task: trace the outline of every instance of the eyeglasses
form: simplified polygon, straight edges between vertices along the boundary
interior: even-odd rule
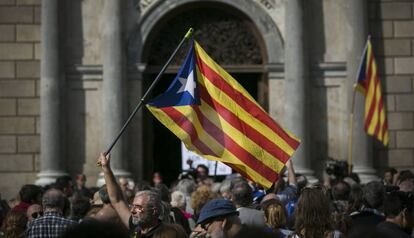
[[[200,224],[200,227],[206,231],[207,231],[212,222],[210,222],[206,223]]]
[[[43,212],[35,212],[31,214],[31,217],[35,219],[39,217],[43,216]]]
[[[149,210],[154,208],[152,207],[144,207],[140,205],[135,205],[133,204],[129,206],[130,210],[138,210],[140,212],[144,212],[145,210]]]

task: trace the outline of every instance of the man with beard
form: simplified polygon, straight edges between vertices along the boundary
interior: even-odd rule
[[[123,224],[128,228],[129,228],[134,237],[148,238],[153,236],[154,232],[163,226],[163,223],[158,219],[161,209],[161,200],[159,195],[152,191],[147,190],[141,191],[136,194],[130,210],[127,203],[125,200],[120,187],[117,183],[114,175],[110,166],[110,156],[101,153],[98,159],[98,163],[102,168],[110,200],[112,205],[119,216]]]

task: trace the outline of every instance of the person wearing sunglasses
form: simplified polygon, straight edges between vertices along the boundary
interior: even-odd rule
[[[42,216],[43,214],[43,210],[41,205],[37,204],[34,204],[28,207],[26,215],[29,222],[37,218]]]

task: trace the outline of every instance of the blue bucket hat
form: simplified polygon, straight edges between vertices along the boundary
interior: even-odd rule
[[[236,209],[232,202],[229,201],[224,199],[214,199],[205,204],[201,210],[200,215],[198,219],[197,224],[201,224],[207,221],[208,220],[218,217],[222,217],[232,215],[238,215],[239,213]]]

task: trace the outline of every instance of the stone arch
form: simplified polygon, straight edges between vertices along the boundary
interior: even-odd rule
[[[165,16],[176,9],[190,4],[217,3],[232,8],[246,16],[254,25],[258,33],[258,35],[262,40],[264,47],[262,54],[266,57],[263,63],[266,64],[283,63],[284,54],[282,37],[276,24],[265,10],[255,2],[249,2],[234,0],[214,0],[208,1],[186,0],[167,0],[165,1],[157,1],[142,15],[139,21],[138,34],[140,39],[139,41],[135,40],[132,42],[142,42],[143,44],[139,47],[135,47],[135,49],[140,48],[138,53],[139,57],[138,62],[141,62],[143,50],[141,49],[145,44],[151,32],[159,21]]]

